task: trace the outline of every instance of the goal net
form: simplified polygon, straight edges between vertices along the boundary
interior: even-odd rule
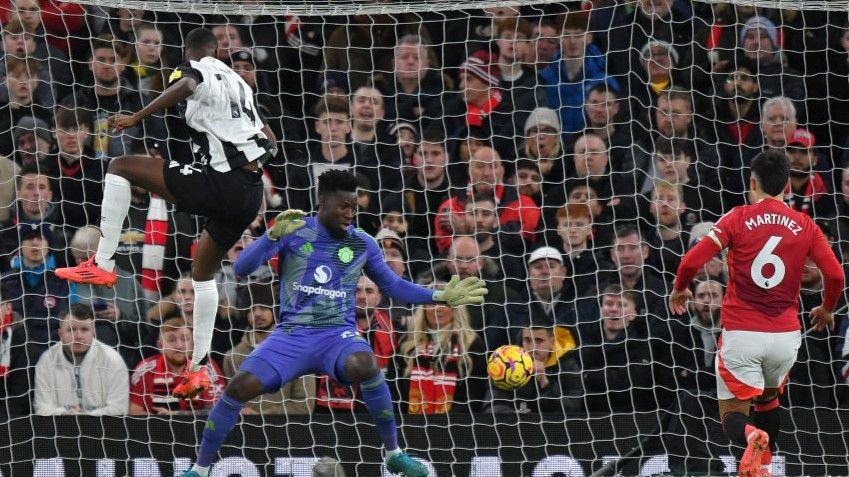
[[[751,159],[765,149],[785,150],[792,168],[786,204],[813,217],[841,256],[849,250],[849,189],[849,21],[846,1],[703,2],[690,0],[301,2],[141,0],[82,2],[2,0],[0,123],[0,476],[173,476],[191,467],[209,409],[245,359],[274,328],[282,286],[292,287],[276,257],[246,277],[232,271],[235,259],[286,208],[317,211],[316,178],[329,168],[355,171],[360,184],[356,226],[374,236],[394,274],[437,289],[454,275],[482,277],[488,288],[485,305],[455,309],[409,306],[382,295],[373,282],[361,278],[355,297],[358,332],[370,343],[392,392],[402,447],[429,466],[431,476],[492,477],[735,473],[742,449],[727,442],[718,416],[715,365],[728,265],[722,254],[700,271],[686,316],[671,315],[666,303],[680,258],[732,207],[746,203]],[[115,289],[67,284],[52,270],[87,260],[97,248],[103,183],[111,159],[125,155],[154,156],[181,175],[199,174],[209,167],[179,116],[179,105],[116,133],[107,118],[139,111],[180,76],[185,35],[203,25],[218,38],[217,56],[254,90],[253,110],[234,102],[233,115],[256,113],[277,139],[278,153],[263,166],[263,211],[227,255],[216,278],[220,299],[212,348],[215,388],[191,402],[170,395],[191,348],[193,307],[192,260],[206,219],[136,187],[115,258],[119,279]],[[358,388],[310,374],[250,403],[212,468],[211,476],[389,475],[382,464],[381,443]],[[841,299],[835,330],[812,331],[808,311],[821,303],[822,276],[809,261],[798,302],[804,337],[780,400],[781,430],[772,464],[773,475],[849,475],[849,322]],[[488,354],[506,343],[523,346],[535,362],[529,384],[514,391],[502,391],[487,377]],[[310,284],[295,284],[294,292],[337,293],[323,287],[333,270],[316,268]],[[339,249],[339,266],[353,260],[352,249]],[[757,273],[776,275],[773,261]],[[310,256],[309,243],[291,253]]]

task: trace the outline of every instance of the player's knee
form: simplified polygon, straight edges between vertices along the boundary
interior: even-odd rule
[[[379,374],[380,370],[372,354],[365,352],[356,352],[347,357],[345,363],[345,368],[346,376],[351,383],[359,383],[370,380]]]
[[[213,270],[201,264],[199,260],[194,260],[192,264],[191,271],[191,279],[197,282],[205,281],[209,281],[214,279],[216,270]]]
[[[107,170],[109,174],[117,175],[121,177],[128,178],[129,172],[129,162],[126,156],[120,156],[115,158],[114,158],[109,162]]]
[[[244,372],[239,372],[230,382],[225,389],[225,393],[229,396],[241,402],[247,402],[262,394],[263,390],[263,384],[257,377],[250,373]]]

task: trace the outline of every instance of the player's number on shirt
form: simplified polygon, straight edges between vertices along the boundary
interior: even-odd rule
[[[751,269],[751,277],[754,283],[760,287],[766,289],[770,289],[779,285],[782,281],[785,275],[785,265],[779,256],[772,253],[778,245],[782,238],[779,236],[771,236],[763,247],[753,261]],[[772,265],[774,270],[770,277],[764,277],[764,270],[767,264]]]
[[[237,89],[239,96],[238,101],[230,94],[230,105],[232,118],[240,118],[243,112],[250,120],[255,126],[256,116],[252,109],[248,106],[247,99],[247,95],[241,82],[232,80],[226,75],[217,76],[226,83],[228,92],[232,92]]]

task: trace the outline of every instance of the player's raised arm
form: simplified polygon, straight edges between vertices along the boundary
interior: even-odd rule
[[[811,245],[810,256],[822,273],[823,277],[823,304],[811,310],[811,321],[815,330],[820,331],[826,328],[833,329],[834,325],[833,313],[844,287],[845,277],[841,266],[838,260],[821,230],[817,227],[814,238]]]
[[[302,210],[290,209],[279,214],[276,218],[273,226],[269,228],[265,234],[245,248],[239,256],[233,266],[234,274],[241,276],[247,276],[258,268],[261,264],[265,263],[274,255],[279,252],[281,245],[281,238],[292,233],[305,225],[304,218],[306,214]]]
[[[388,267],[378,246],[373,240],[367,240],[367,260],[364,269],[366,273],[378,286],[383,293],[396,300],[407,303],[416,304],[444,303],[452,307],[467,305],[479,305],[483,303],[484,296],[488,291],[483,280],[476,277],[469,277],[460,281],[459,276],[453,276],[443,291],[434,291],[401,278]]]
[[[712,235],[706,235],[700,242],[685,254],[679,266],[677,271],[672,294],[669,299],[669,307],[673,314],[680,315],[686,313],[686,301],[692,298],[692,293],[689,289],[689,285],[699,270],[721,250],[720,245]]]

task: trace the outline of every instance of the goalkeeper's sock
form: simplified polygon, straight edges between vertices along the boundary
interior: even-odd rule
[[[229,433],[238,421],[241,410],[244,406],[243,402],[239,401],[225,393],[213,407],[208,416],[204,430],[196,461],[196,466],[208,468],[217,454],[221,445]]]
[[[398,449],[397,436],[397,429],[394,410],[389,389],[382,372],[375,377],[368,381],[360,383],[360,389],[366,407],[374,420],[380,436],[387,452],[387,459],[390,455],[389,453]]]
[[[215,279],[207,281],[192,281],[194,292],[193,333],[194,348],[192,362],[195,368],[199,367],[202,360],[210,351],[214,328],[219,302],[218,292]]]
[[[762,464],[771,464],[772,454],[776,449],[776,443],[779,436],[780,420],[780,412],[779,401],[777,398],[765,404],[754,404],[753,422],[756,427],[766,432],[769,437],[770,443],[770,448],[763,455]]]
[[[727,436],[731,442],[744,447],[748,446],[748,436],[758,429],[749,423],[749,419],[747,415],[737,412],[730,412],[725,415],[722,421],[723,427]]]
[[[95,257],[95,262],[98,267],[109,272],[114,270],[115,264],[113,257],[117,249],[120,236],[129,208],[131,200],[131,183],[123,177],[107,173],[104,179],[104,187],[103,200],[101,206],[101,217],[100,226],[101,236]]]
[[[209,466],[203,467],[196,464],[193,466],[191,470],[195,472],[201,477],[207,477],[209,473],[210,468]]]

